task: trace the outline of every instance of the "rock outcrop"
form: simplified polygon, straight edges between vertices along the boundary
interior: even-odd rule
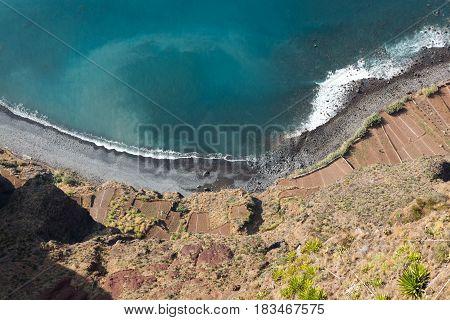
[[[0,218],[3,224],[7,225],[9,230],[18,237],[24,237],[44,241],[54,240],[63,243],[73,243],[82,241],[85,237],[102,228],[102,226],[96,223],[91,217],[87,211],[82,208],[74,201],[52,183],[51,177],[45,176],[39,176],[28,181],[21,187],[15,190],[8,200],[6,205],[0,211]]]
[[[114,182],[98,185],[68,172],[62,172],[29,160],[25,161],[6,151],[0,154],[0,298],[15,299],[242,299],[356,299],[407,298],[398,287],[399,276],[413,263],[422,263],[432,279],[422,293],[425,298],[446,299],[450,297],[449,277],[450,203],[448,120],[450,101],[450,88],[443,86],[432,97],[418,96],[404,105],[404,110],[398,115],[383,114],[381,124],[368,130],[366,136],[358,139],[344,155],[312,172],[284,178],[260,194],[250,194],[241,190],[195,193],[186,198],[176,193],[161,194],[148,190],[139,190]],[[301,280],[304,286],[293,286]]]
[[[4,206],[8,201],[14,190],[15,189],[11,182],[2,176],[0,174],[0,208]]]

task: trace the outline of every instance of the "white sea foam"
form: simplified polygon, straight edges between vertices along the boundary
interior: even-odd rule
[[[106,139],[101,137],[97,137],[87,134],[80,133],[57,126],[49,122],[46,117],[41,115],[36,112],[31,112],[22,105],[14,105],[3,98],[0,101],[0,106],[5,108],[15,115],[22,118],[35,122],[45,127],[51,128],[62,133],[106,149],[141,157],[157,159],[166,159],[171,160],[197,158],[195,159],[224,160],[232,162],[245,161],[254,161],[254,159],[234,159],[230,156],[219,154],[202,155],[197,153],[183,153],[158,149],[152,150],[144,148],[140,148],[133,146],[129,146],[123,143]]]
[[[423,48],[434,48],[445,47],[450,44],[450,35],[445,28],[437,27],[425,27],[414,35],[392,45],[385,46],[381,57],[361,59],[354,64],[333,72],[329,72],[326,78],[323,82],[318,83],[318,90],[312,102],[313,109],[307,120],[300,125],[298,130],[288,136],[296,136],[307,130],[310,131],[325,123],[335,116],[344,105],[347,100],[348,94],[354,89],[354,81],[372,78],[383,79],[388,80],[400,74],[411,67],[415,55]]]
[[[354,64],[329,73],[323,82],[317,83],[318,90],[312,102],[313,110],[307,120],[299,125],[299,129],[287,136],[296,136],[308,130],[310,131],[325,123],[335,116],[344,105],[350,92],[354,89],[354,81],[372,78],[383,79],[391,79],[406,70],[411,66],[414,56],[423,48],[436,48],[448,46],[450,42],[450,33],[446,33],[446,29],[439,27],[426,27],[410,37],[393,45],[385,46],[383,56],[374,58],[361,59]],[[219,154],[201,155],[197,153],[182,153],[158,149],[152,150],[127,145],[123,143],[62,128],[51,123],[43,116],[35,112],[31,112],[21,105],[13,105],[4,99],[0,99],[0,105],[19,117],[25,118],[68,135],[106,149],[133,155],[157,159],[186,159],[190,158],[207,159],[220,159],[230,161],[256,161],[250,157],[246,159],[234,159],[230,156]]]

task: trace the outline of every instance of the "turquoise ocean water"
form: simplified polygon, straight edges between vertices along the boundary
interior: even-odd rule
[[[449,39],[447,27],[449,9],[442,0],[339,0],[335,1],[321,0],[212,1],[204,0],[137,0],[129,1],[107,0],[0,0],[0,95],[4,104],[16,112],[96,143],[132,153],[137,151],[134,147],[146,148],[145,154],[160,157],[180,157],[179,152],[208,152],[191,144],[187,146],[182,139],[173,145],[170,136],[157,140],[139,140],[139,126],[187,124],[196,128],[202,125],[258,125],[271,124],[300,131],[313,128],[325,122],[339,110],[351,81],[370,77],[389,78],[402,72],[421,47],[447,46]],[[239,149],[247,140],[231,143],[220,139],[211,152],[243,157]]]

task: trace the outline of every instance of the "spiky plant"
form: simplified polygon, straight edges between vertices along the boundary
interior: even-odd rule
[[[391,300],[391,297],[385,294],[378,294],[375,296],[375,300]]]
[[[327,295],[325,291],[317,287],[312,286],[308,286],[308,287],[298,294],[298,299],[301,300],[327,300]]]
[[[316,253],[320,250],[322,246],[322,242],[320,239],[316,238],[312,238],[305,242],[304,246],[301,248],[301,252],[304,253]]]
[[[403,294],[409,298],[416,299],[421,299],[430,280],[430,273],[427,268],[423,265],[419,263],[412,263],[403,273],[399,280],[400,291],[401,290]]]

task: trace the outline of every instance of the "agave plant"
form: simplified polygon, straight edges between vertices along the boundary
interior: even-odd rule
[[[298,294],[297,298],[300,300],[327,300],[327,295],[325,291],[319,288],[315,287],[311,285],[304,290]]]
[[[385,294],[378,294],[375,296],[375,300],[391,300],[391,297]]]
[[[425,290],[429,283],[430,279],[430,273],[427,268],[423,265],[419,263],[413,263],[404,271],[399,280],[399,285],[401,290],[407,297],[415,299],[421,299],[423,296]]]

